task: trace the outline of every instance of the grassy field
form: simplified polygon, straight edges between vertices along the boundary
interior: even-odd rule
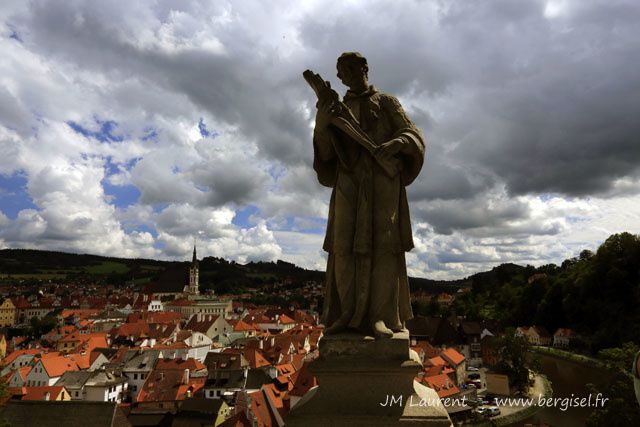
[[[58,273],[26,273],[24,274],[1,274],[0,279],[24,280],[31,279],[48,280],[57,279],[61,279],[66,278],[66,274]]]
[[[92,274],[100,274],[121,273],[125,273],[130,270],[128,266],[122,263],[108,261],[97,265],[93,265],[85,267],[85,272]]]

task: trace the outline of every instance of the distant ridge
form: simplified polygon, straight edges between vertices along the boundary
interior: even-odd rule
[[[121,284],[132,281],[143,283],[153,280],[165,269],[178,267],[182,265],[187,266],[189,261],[168,261],[138,258],[129,258],[29,249],[1,249],[0,254],[0,280],[8,280],[10,276],[26,280],[33,280],[53,278],[62,279],[82,278],[117,284]],[[307,270],[287,261],[265,262],[250,262],[245,265],[215,257],[204,257],[200,263],[201,284],[226,282],[243,287],[250,287],[269,281],[289,279],[294,280],[324,280],[324,271]],[[470,286],[470,279],[450,280],[433,280],[425,278],[410,278],[411,289],[429,292],[455,292],[462,287]]]

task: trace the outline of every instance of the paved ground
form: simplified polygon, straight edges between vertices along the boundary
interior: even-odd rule
[[[539,395],[544,395],[544,383],[542,379],[539,375],[536,375],[534,379],[534,384],[529,390],[529,396],[536,401]],[[496,418],[504,417],[515,413],[521,410],[530,406],[530,405],[521,404],[519,405],[503,406],[499,406],[501,413],[499,416],[495,417]]]

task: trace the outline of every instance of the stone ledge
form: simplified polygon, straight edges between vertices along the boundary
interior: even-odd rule
[[[340,334],[324,336],[319,343],[320,357],[310,364],[310,369],[317,377],[319,386],[311,390],[292,408],[285,421],[287,426],[351,426],[425,426],[450,427],[451,421],[446,410],[441,404],[436,392],[414,381],[422,366],[414,351],[410,350],[408,333],[402,331],[387,339],[377,339],[356,334]],[[394,404],[384,404],[392,399]],[[420,405],[421,400],[430,404]]]
[[[332,335],[325,335],[320,339],[319,346],[320,360],[328,360],[337,361],[347,359],[362,359],[382,361],[383,360],[392,360],[405,361],[410,359],[409,348],[409,336],[408,332],[399,332],[394,334],[392,338],[379,339],[354,333],[348,333]]]

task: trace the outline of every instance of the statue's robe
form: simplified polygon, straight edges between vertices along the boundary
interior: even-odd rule
[[[328,252],[325,298],[322,317],[323,324],[329,327],[345,312],[349,318],[348,326],[370,333],[372,321],[383,320],[390,329],[402,329],[405,321],[413,317],[410,302],[410,297],[404,252],[413,249],[413,243],[408,204],[405,189],[419,174],[424,160],[425,142],[420,130],[412,123],[395,97],[379,92],[372,86],[363,94],[346,93],[344,101],[359,122],[361,127],[376,144],[380,145],[399,136],[406,143],[402,151],[396,155],[401,164],[400,172],[392,177],[388,177],[369,152],[332,126],[314,133],[314,168],[321,184],[333,188],[326,234],[323,249]]]

